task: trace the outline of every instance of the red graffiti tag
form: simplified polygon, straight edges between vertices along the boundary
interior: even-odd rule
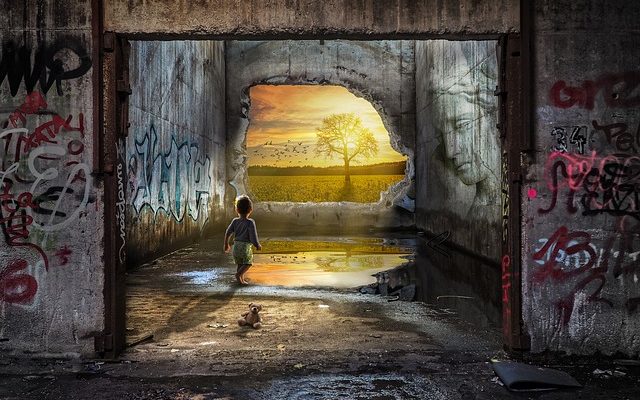
[[[502,274],[501,278],[502,284],[502,292],[503,314],[503,333],[505,337],[509,336],[511,329],[511,305],[510,298],[511,278],[511,274],[510,269],[511,261],[509,255],[504,255],[501,262],[501,268]]]
[[[38,113],[38,112],[47,108],[47,103],[42,94],[37,91],[33,91],[26,96],[23,104],[18,107],[15,111],[10,114],[6,122],[4,123],[3,128],[6,128],[10,124],[17,129],[19,121],[22,125],[26,124],[26,116],[29,115]]]
[[[558,81],[550,88],[549,97],[551,102],[554,106],[565,109],[570,108],[576,105],[581,108],[592,110],[594,107],[596,96],[601,93],[606,105],[610,107],[626,108],[633,107],[640,105],[640,71],[630,71],[630,72],[606,74],[599,77],[595,80],[584,80],[580,86],[570,86],[563,80]]]
[[[545,164],[545,178],[547,182],[547,186],[552,193],[551,202],[546,208],[539,208],[540,214],[545,214],[555,209],[558,199],[560,189],[566,188],[566,208],[569,213],[576,213],[578,209],[576,203],[578,199],[583,208],[583,215],[592,215],[605,213],[617,216],[629,216],[640,219],[640,156],[610,155],[599,157],[593,151],[591,155],[575,155],[559,152],[553,152]]]
[[[596,287],[590,286],[587,301],[599,301],[612,306],[612,302],[599,296],[606,282],[606,273],[608,269],[608,262],[602,262],[597,265],[598,257],[595,250],[591,245],[591,237],[587,232],[579,231],[570,232],[565,226],[560,226],[540,249],[533,254],[533,260],[542,262],[542,267],[533,273],[532,280],[534,284],[540,284],[547,280],[559,282],[564,282],[574,278],[578,280],[572,286],[571,291],[562,297],[555,303],[560,312],[562,323],[567,324],[571,317],[575,300],[575,295],[586,288],[594,281],[600,282]],[[582,264],[570,269],[563,268],[563,257],[582,254],[585,259]],[[608,245],[605,254],[611,254],[612,239]]]
[[[51,121],[46,122],[36,128],[33,133],[26,137],[21,137],[20,140],[26,142],[22,152],[28,153],[27,152],[43,143],[55,143],[54,139],[58,136],[61,130],[70,131],[78,131],[84,138],[84,124],[83,115],[81,112],[78,116],[78,127],[71,127],[72,116],[69,116],[66,120],[58,115],[54,115]]]
[[[0,272],[0,301],[15,304],[26,304],[32,301],[37,291],[38,285],[34,277],[30,275],[18,272],[27,268],[28,264],[26,260],[22,259],[12,261],[5,269]]]
[[[65,245],[55,253],[55,256],[59,258],[60,265],[62,266],[68,264],[69,260],[69,257],[72,253],[72,251]]]
[[[510,266],[510,257],[506,254],[502,259],[501,265],[502,269],[502,302],[506,304],[509,303],[510,296],[509,295],[509,291],[511,286],[510,277],[511,279]]]

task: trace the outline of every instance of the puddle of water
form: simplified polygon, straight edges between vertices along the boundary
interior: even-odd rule
[[[220,275],[220,271],[211,269],[211,270],[188,271],[175,274],[173,275],[188,278],[191,284],[197,284],[199,285],[208,284],[218,279]]]
[[[343,289],[366,285],[376,281],[372,274],[393,268],[406,262],[414,251],[413,243],[402,239],[339,237],[308,237],[304,239],[278,238],[262,239],[263,250],[254,252],[254,264],[245,277],[256,287],[263,286],[274,286],[308,288],[315,288],[327,287]],[[176,263],[190,269],[185,271],[169,274],[185,279],[187,284],[207,287],[222,282],[223,278],[232,279],[233,274],[226,268],[230,268],[235,271],[231,255],[208,251],[206,264],[212,267],[203,270],[199,260],[187,260],[181,259]],[[193,263],[199,264],[196,271]]]
[[[405,263],[411,252],[411,248],[379,239],[351,239],[345,240],[330,240],[326,241],[316,240],[268,240],[263,243],[263,252],[256,252],[254,256],[254,264],[246,276],[254,284],[270,286],[301,287],[319,287],[350,288],[374,283],[376,279],[371,275]]]

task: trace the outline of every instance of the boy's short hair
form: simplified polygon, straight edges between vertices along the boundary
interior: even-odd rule
[[[235,205],[237,212],[243,215],[245,215],[249,213],[252,209],[252,203],[249,197],[245,195],[241,195],[236,198]]]

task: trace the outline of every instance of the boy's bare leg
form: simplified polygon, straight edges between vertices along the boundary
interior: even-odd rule
[[[236,275],[235,273],[235,277],[238,283],[244,284],[242,273],[244,265],[238,265]]]
[[[246,265],[242,265],[240,269],[239,267],[238,273],[240,276],[240,282],[243,284],[248,284],[244,276],[249,269],[252,265],[250,264],[244,264]]]

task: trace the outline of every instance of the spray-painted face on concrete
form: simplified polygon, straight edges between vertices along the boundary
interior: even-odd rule
[[[473,99],[470,93],[460,92],[448,92],[440,97],[439,111],[435,114],[436,126],[442,146],[443,156],[446,163],[465,185],[474,185],[490,176],[491,172],[483,158],[488,150],[487,138],[490,133],[486,131],[488,126],[485,119],[486,113],[481,103]]]

